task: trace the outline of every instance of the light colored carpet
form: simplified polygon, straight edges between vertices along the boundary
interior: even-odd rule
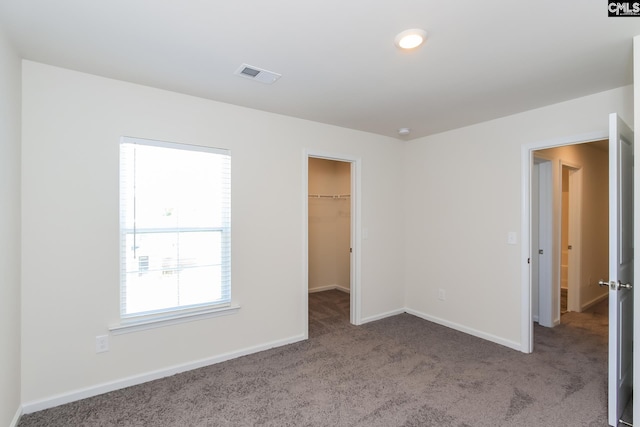
[[[310,295],[310,337],[308,341],[282,347],[24,416],[18,427],[54,426],[439,426],[606,426],[607,317],[605,304],[585,313],[569,313],[563,316],[563,325],[552,329],[535,327],[535,352],[528,355],[404,314],[356,327],[348,323],[348,295],[336,290]]]

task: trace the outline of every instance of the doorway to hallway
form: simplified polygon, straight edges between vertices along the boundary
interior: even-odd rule
[[[586,142],[533,151],[535,159],[532,180],[531,204],[532,208],[532,262],[532,295],[537,295],[538,307],[533,306],[533,318],[543,326],[552,327],[561,322],[561,313],[570,311],[581,312],[606,298],[607,290],[598,286],[598,280],[608,277],[608,246],[602,243],[608,241],[608,154],[606,141]],[[566,293],[566,300],[564,305],[562,295]]]

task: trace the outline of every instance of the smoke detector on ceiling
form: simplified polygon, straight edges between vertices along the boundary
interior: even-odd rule
[[[242,64],[235,72],[234,74],[243,77],[263,83],[268,84],[272,84],[280,78],[281,74],[266,70],[253,66],[246,64]]]

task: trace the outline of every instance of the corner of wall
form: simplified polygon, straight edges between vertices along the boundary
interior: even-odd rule
[[[21,153],[21,60],[13,48],[9,40],[0,27],[0,138],[3,142],[0,148],[0,197],[4,207],[0,213],[0,233],[3,237],[0,243],[0,270],[2,274],[2,285],[0,289],[0,379],[0,395],[4,396],[0,401],[0,425],[16,426],[22,413],[21,402],[21,272]]]
[[[20,406],[17,410],[14,416],[14,417],[9,425],[9,427],[17,427],[20,421],[20,419],[23,414],[22,407]]]

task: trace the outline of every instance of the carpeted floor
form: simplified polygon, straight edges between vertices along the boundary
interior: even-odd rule
[[[226,362],[24,416],[18,427],[53,426],[402,426],[606,426],[607,318],[607,304],[600,304],[588,312],[563,314],[562,325],[552,329],[535,327],[535,352],[528,355],[404,314],[357,327],[348,324],[349,296],[338,291],[310,294],[310,340],[243,357]]]

